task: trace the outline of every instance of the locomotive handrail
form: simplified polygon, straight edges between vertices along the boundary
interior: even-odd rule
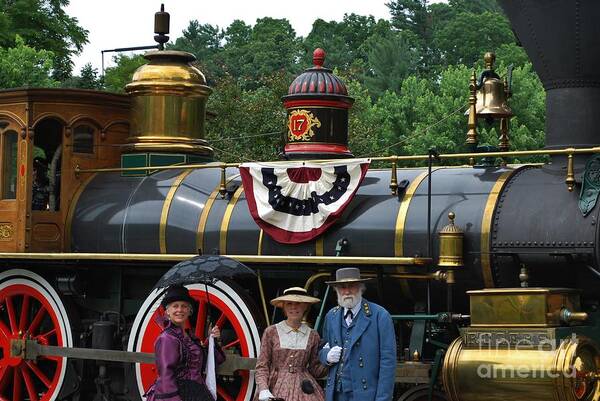
[[[567,168],[565,181],[568,191],[573,191],[575,186],[574,165],[573,157],[577,154],[588,154],[600,153],[600,147],[582,148],[570,148],[543,150],[507,151],[483,152],[477,152],[446,154],[442,154],[436,155],[436,159],[440,160],[459,159],[469,158],[470,159],[481,158],[519,156],[531,156],[542,155],[546,156],[557,155],[567,155]],[[209,164],[199,164],[160,166],[118,168],[80,169],[78,164],[74,170],[76,176],[83,173],[122,172],[146,172],[150,171],[200,169],[215,168],[221,169],[221,185],[219,191],[222,197],[226,195],[225,171],[228,167],[233,168],[239,167],[241,163],[213,163]],[[431,154],[424,155],[401,155],[374,157],[370,158],[371,161],[389,161],[392,163],[390,188],[393,195],[397,195],[398,184],[396,170],[398,161],[431,161]],[[340,161],[340,159],[320,159],[318,160],[310,160],[311,163],[322,163],[327,162]],[[277,163],[282,164],[289,163],[289,161],[276,161],[271,163]],[[354,159],[344,159],[347,160],[356,160]]]
[[[344,256],[340,257],[332,256],[286,256],[264,255],[221,255],[245,263],[259,263],[268,264],[285,263],[308,264],[341,264],[345,265],[349,264],[368,265],[402,265],[425,266],[432,264],[432,258],[410,257],[358,257]],[[0,253],[0,259],[48,260],[82,260],[86,259],[103,260],[172,262],[182,261],[197,256],[196,254],[151,254],[133,253],[129,254],[119,253]]]
[[[596,153],[600,153],[600,147],[582,148],[571,148],[540,150],[508,151],[455,153],[445,154],[439,154],[439,159],[483,158],[494,157],[521,156],[560,155],[570,155]],[[221,163],[217,164],[194,164],[182,165],[160,166],[117,168],[82,169],[76,166],[75,169],[75,174],[106,172],[126,172],[145,171],[150,170],[155,171],[170,170],[193,169],[222,168],[235,168],[239,167],[241,163]],[[401,155],[374,157],[368,158],[373,161],[388,161],[392,162],[403,161],[427,161],[430,155],[426,154],[424,155]],[[341,159],[319,159],[317,160],[310,160],[311,163],[339,162]],[[282,164],[289,163],[289,161],[274,161],[269,163],[278,163]],[[342,159],[344,160],[355,160],[353,159]]]

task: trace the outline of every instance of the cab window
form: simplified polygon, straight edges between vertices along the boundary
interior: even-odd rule
[[[11,130],[3,133],[1,138],[2,148],[2,165],[1,176],[2,182],[1,193],[2,199],[16,199],[17,177],[17,145],[18,137],[16,132]]]
[[[94,153],[94,136],[96,129],[88,124],[83,124],[75,127],[73,132],[73,152],[76,153],[90,154]]]

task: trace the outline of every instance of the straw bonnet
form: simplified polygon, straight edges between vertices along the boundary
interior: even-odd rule
[[[307,291],[303,288],[299,287],[292,287],[284,290],[283,295],[276,298],[270,301],[271,305],[281,308],[286,301],[292,302],[296,302],[307,303],[312,304],[320,302],[320,299],[307,295]]]
[[[326,281],[326,284],[332,285],[348,283],[355,283],[366,282],[371,280],[371,278],[360,278],[360,269],[351,267],[349,268],[341,268],[336,271],[336,281]]]

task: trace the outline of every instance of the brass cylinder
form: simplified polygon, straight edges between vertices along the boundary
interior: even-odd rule
[[[528,401],[591,401],[600,398],[600,384],[598,377],[600,366],[600,353],[596,344],[587,338],[579,337],[575,339],[564,340],[554,350],[549,347],[531,347],[527,349],[514,349],[470,348],[465,346],[463,339],[459,338],[453,342],[446,353],[442,375],[445,391],[451,401],[519,400]]]
[[[150,51],[144,57],[150,61],[139,68],[134,74],[132,82],[125,87],[132,98],[130,133],[124,152],[162,152],[187,153],[212,156],[213,150],[204,139],[206,103],[211,91],[202,72],[191,64],[195,59],[192,54],[178,51]]]

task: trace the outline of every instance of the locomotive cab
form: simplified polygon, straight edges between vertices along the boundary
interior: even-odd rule
[[[2,156],[0,168],[0,209],[2,216],[0,223],[0,252],[59,252],[68,247],[67,232],[70,205],[81,184],[81,178],[76,176],[71,166],[79,165],[85,168],[109,166],[118,163],[120,152],[116,144],[123,143],[128,131],[129,98],[125,96],[85,90],[59,89],[25,89],[16,91],[4,91],[0,97],[0,152]]]

